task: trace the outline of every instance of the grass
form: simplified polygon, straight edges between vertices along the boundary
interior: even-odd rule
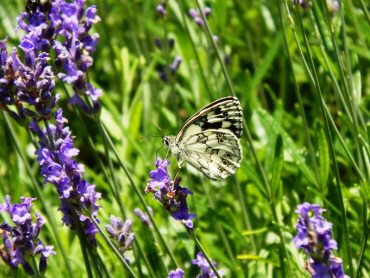
[[[0,118],[0,193],[0,204],[9,194],[16,203],[21,196],[36,197],[34,209],[49,219],[39,236],[45,244],[55,246],[56,255],[48,258],[47,277],[169,277],[169,271],[181,267],[189,278],[199,274],[199,268],[190,263],[202,247],[227,277],[311,277],[304,268],[307,257],[303,250],[297,250],[292,242],[297,221],[296,206],[304,202],[315,203],[328,210],[322,215],[333,224],[333,237],[338,243],[338,250],[333,253],[342,259],[345,273],[351,277],[370,277],[369,229],[369,102],[370,16],[365,1],[342,0],[337,13],[333,14],[325,1],[314,1],[310,8],[294,7],[290,1],[168,1],[165,18],[155,11],[159,1],[89,1],[84,6],[97,5],[101,21],[92,28],[100,37],[88,77],[95,87],[103,89],[99,119],[90,118],[68,103],[73,88],[57,79],[55,92],[62,95],[57,108],[62,108],[80,153],[74,158],[85,166],[84,178],[102,194],[98,217],[102,231],[97,234],[98,254],[88,254],[84,241],[62,224],[62,213],[57,211],[60,201],[52,185],[41,186],[43,181],[35,155],[35,136],[4,113]],[[183,225],[166,214],[159,202],[144,192],[157,154],[162,158],[166,154],[160,138],[147,138],[140,141],[142,135],[163,135],[150,121],[155,122],[167,134],[176,134],[183,123],[198,110],[216,99],[231,95],[238,97],[244,112],[243,161],[235,176],[216,182],[209,180],[189,166],[181,170],[182,184],[194,193],[188,197],[189,213],[196,213],[194,229],[199,245],[186,231]],[[116,256],[103,236],[111,214],[132,221],[132,231],[136,234],[133,250],[125,253],[132,263],[128,266]],[[16,17],[25,9],[23,0],[0,2],[0,38],[8,37],[8,52],[20,43],[24,31],[13,32],[17,24]],[[197,9],[210,6],[212,10],[204,28],[198,27],[188,13],[190,8]],[[153,209],[153,228],[147,228],[134,213],[135,207],[145,211],[146,205]],[[20,277],[25,275],[23,268],[14,273],[0,261],[0,272],[6,277]],[[182,57],[181,65],[173,76],[167,70],[177,55]],[[177,170],[176,160],[171,156],[170,175],[174,176]],[[168,82],[163,82],[158,75],[160,71],[167,72]],[[154,38],[162,40],[162,50],[155,47]],[[168,39],[175,39],[174,49],[168,49]],[[219,43],[215,43],[211,35],[218,35]],[[10,220],[2,213],[0,222]]]

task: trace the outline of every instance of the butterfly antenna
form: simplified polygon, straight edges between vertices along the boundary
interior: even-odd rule
[[[164,132],[157,124],[152,121],[150,122],[157,127],[164,135],[165,136],[167,136]]]
[[[140,141],[145,138],[148,137],[159,137],[163,138],[163,136],[143,136],[139,138]]]

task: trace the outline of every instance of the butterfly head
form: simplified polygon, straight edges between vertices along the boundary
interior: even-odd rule
[[[177,137],[173,136],[164,136],[162,140],[163,146],[166,148],[171,148],[175,143],[175,138]]]

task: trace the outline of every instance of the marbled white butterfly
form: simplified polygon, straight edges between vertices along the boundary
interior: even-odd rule
[[[200,110],[186,121],[176,136],[163,136],[163,145],[167,148],[177,160],[180,169],[185,161],[200,171],[207,177],[214,180],[223,179],[230,175],[234,174],[236,169],[240,167],[240,163],[242,159],[242,148],[240,142],[243,130],[242,116],[243,118],[242,108],[238,99],[234,97],[226,97],[215,101]]]

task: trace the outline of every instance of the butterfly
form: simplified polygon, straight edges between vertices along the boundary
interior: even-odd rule
[[[200,110],[186,121],[176,136],[171,135],[163,137],[163,146],[168,149],[177,160],[179,169],[181,168],[184,162],[186,162],[201,172],[207,177],[213,180],[223,179],[230,175],[233,175],[240,166],[242,158],[242,148],[240,141],[243,131],[243,125],[242,121],[243,115],[242,108],[238,99],[234,97],[225,97],[215,101]]]

